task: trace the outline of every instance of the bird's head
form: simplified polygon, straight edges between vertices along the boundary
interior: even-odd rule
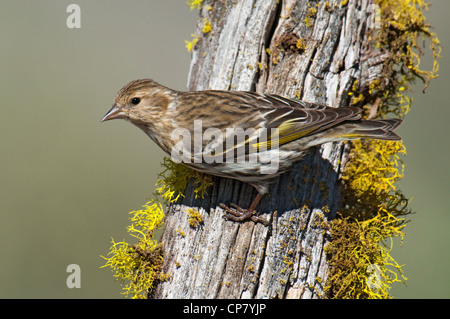
[[[116,95],[114,103],[112,107],[101,120],[102,122],[114,119],[125,119],[138,126],[146,126],[151,125],[160,119],[166,113],[169,106],[173,101],[174,99],[175,92],[149,79],[144,79],[142,80],[136,80],[131,82],[122,88]]]

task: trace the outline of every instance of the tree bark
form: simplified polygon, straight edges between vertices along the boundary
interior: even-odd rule
[[[164,254],[163,273],[170,273],[170,279],[159,284],[152,293],[152,298],[325,298],[324,286],[327,280],[328,268],[324,247],[330,240],[326,221],[333,218],[340,205],[340,174],[347,155],[347,145],[343,143],[328,143],[314,149],[289,172],[280,176],[270,189],[270,194],[264,196],[257,208],[261,216],[271,221],[270,228],[253,222],[237,223],[223,219],[224,211],[218,207],[219,203],[234,203],[247,208],[257,193],[251,186],[230,179],[214,178],[214,183],[205,199],[194,199],[194,187],[190,182],[181,201],[168,207],[162,239]],[[370,0],[328,1],[282,0],[242,0],[238,1],[203,1],[197,31],[199,40],[193,51],[188,84],[189,90],[217,89],[222,90],[253,90],[301,99],[337,107],[350,104],[349,93],[355,81],[364,86],[380,73],[382,55],[368,54],[369,47],[368,30],[373,27],[374,7]],[[199,211],[204,222],[195,228],[189,227],[189,207]],[[212,24],[212,31],[203,35],[202,29],[207,20]]]

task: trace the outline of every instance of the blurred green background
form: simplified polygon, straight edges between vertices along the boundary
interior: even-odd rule
[[[109,269],[99,269],[105,262],[100,256],[108,253],[111,237],[117,241],[129,238],[124,228],[129,225],[128,212],[140,208],[151,196],[163,154],[142,132],[124,121],[100,123],[100,119],[110,107],[117,90],[132,79],[150,77],[167,86],[181,90],[185,90],[190,60],[184,41],[192,39],[198,12],[189,10],[185,0],[141,0],[121,1],[117,0],[75,1],[81,8],[81,29],[68,29],[66,8],[73,1],[51,0],[5,0],[0,2],[0,105],[0,298],[122,298],[120,286]],[[427,16],[443,44],[440,78],[431,82],[426,94],[422,94],[422,84],[418,83],[411,95],[414,99],[412,109],[399,131],[407,148],[406,173],[400,187],[408,197],[414,197],[411,206],[415,212],[405,230],[407,235],[402,246],[397,243],[391,253],[404,268],[408,285],[396,284],[391,292],[395,298],[450,298],[450,259],[447,245],[450,240],[449,187],[449,132],[450,68],[448,56],[450,21],[450,1],[435,0]],[[66,287],[67,266],[73,262],[81,267],[81,289],[70,289]]]

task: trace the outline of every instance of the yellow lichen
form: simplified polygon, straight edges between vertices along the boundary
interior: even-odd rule
[[[355,195],[359,196],[369,191],[379,193],[383,192],[386,193],[395,190],[395,182],[402,178],[404,166],[399,155],[406,155],[406,150],[401,141],[384,141],[378,140],[374,141],[362,140],[357,140],[352,143],[353,147],[349,156],[349,160],[342,175],[342,179],[348,182],[348,186],[355,191]]]
[[[311,27],[313,24],[313,20],[310,16],[306,16],[304,20],[303,21],[307,27]]]
[[[203,0],[188,0],[187,3],[191,10],[198,9],[200,9],[202,4]]]
[[[208,33],[212,31],[212,26],[209,20],[205,18],[203,20],[204,25],[203,23],[203,26],[202,31],[204,34]]]
[[[159,172],[156,188],[156,192],[162,196],[164,200],[171,202],[177,201],[183,193],[190,179],[193,179],[194,186],[197,186],[194,190],[195,198],[205,198],[207,188],[212,185],[212,180],[211,176],[193,170],[180,163],[175,163],[169,158],[165,157],[162,164],[164,169],[160,174]]]
[[[310,5],[310,3],[308,3],[308,8],[307,13],[303,21],[307,27],[311,27],[313,24],[313,20],[315,17],[317,13],[317,8],[312,8]]]
[[[181,229],[177,229],[176,231],[181,237],[185,237],[186,236],[185,232]]]
[[[308,48],[307,47],[305,43],[302,39],[298,38],[300,39],[297,39],[296,44],[296,48],[300,50],[304,50]]]
[[[163,281],[168,279],[168,274],[161,273],[161,269],[163,261],[162,245],[153,239],[154,232],[162,225],[164,213],[161,204],[154,200],[150,201],[140,210],[130,212],[132,225],[127,227],[127,231],[139,241],[135,244],[131,245],[124,241],[116,242],[112,239],[112,245],[107,257],[102,257],[106,260],[106,264],[101,267],[109,267],[115,272],[114,276],[124,284],[123,290],[125,295],[131,294],[134,298],[146,298],[147,294],[157,281]]]
[[[189,217],[189,218],[188,222],[191,228],[197,228],[202,222],[203,224],[203,219],[202,215],[198,211],[193,208],[188,208],[187,213],[188,211]]]
[[[349,217],[345,218],[338,218],[333,221],[331,231],[333,242],[324,248],[329,256],[328,263],[330,267],[330,272],[325,289],[328,295],[338,299],[347,298],[365,298],[369,299],[390,298],[389,291],[393,283],[406,280],[403,274],[401,267],[390,255],[393,237],[404,237],[402,230],[405,224],[398,226],[399,219],[380,206],[377,215],[373,218],[362,221]],[[390,245],[386,245],[385,240],[391,238]]]
[[[192,39],[191,41],[185,40],[186,46],[186,47],[189,53],[194,47],[195,47],[198,41],[198,37],[196,35],[192,34],[191,33]]]

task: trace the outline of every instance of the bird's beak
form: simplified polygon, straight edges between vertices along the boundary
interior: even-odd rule
[[[102,122],[114,119],[123,119],[127,118],[127,116],[125,112],[123,111],[121,107],[116,104],[118,103],[114,103],[112,107],[105,115],[101,120],[101,122]]]

